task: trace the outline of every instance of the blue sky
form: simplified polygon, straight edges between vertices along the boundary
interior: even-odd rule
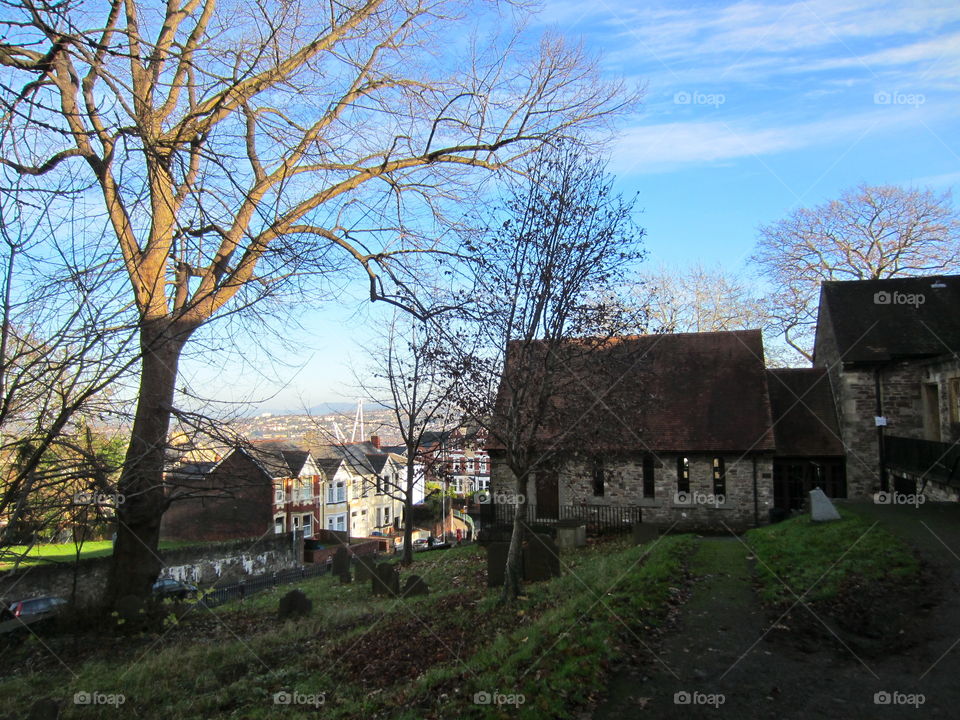
[[[797,2],[617,3],[600,0],[547,0],[529,32],[552,31],[583,42],[588,50],[599,53],[604,74],[646,86],[642,111],[620,123],[610,165],[624,194],[638,192],[650,263],[684,264],[695,261],[740,269],[754,246],[757,227],[785,216],[797,208],[821,204],[858,183],[927,186],[943,191],[960,185],[960,4],[953,0],[922,2],[881,2],[862,0],[814,0]],[[362,350],[354,341],[365,336],[377,313],[362,307],[362,291],[300,318],[306,327],[292,363],[303,367],[282,389],[264,381],[246,393],[247,379],[235,383],[236,390],[253,398],[279,393],[263,404],[266,410],[290,409],[353,396],[351,366],[362,361]],[[206,376],[187,367],[187,379]]]

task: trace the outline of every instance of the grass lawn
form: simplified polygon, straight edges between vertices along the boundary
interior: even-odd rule
[[[749,531],[744,536],[756,554],[761,598],[769,604],[791,603],[796,599],[790,588],[800,595],[807,593],[804,600],[819,601],[835,599],[846,587],[878,581],[909,581],[920,573],[920,563],[904,542],[881,527],[845,508],[838,508],[843,520],[824,523],[813,523],[807,515]]]
[[[62,563],[73,562],[76,558],[76,547],[72,542],[62,544],[38,544],[31,547],[23,546],[11,546],[3,549],[0,555],[4,560],[0,561],[0,572],[14,567],[14,562],[7,559],[12,555],[22,557],[19,567],[28,567],[34,565],[57,562]],[[89,541],[84,543],[80,555],[81,559],[112,555],[112,541]],[[195,542],[177,541],[161,541],[159,549],[172,549],[199,544]]]
[[[112,705],[74,705],[74,693],[123,694],[122,715],[148,719],[301,717],[321,714],[326,718],[570,718],[603,687],[606,672],[631,643],[662,621],[694,542],[689,536],[670,536],[650,546],[633,547],[622,541],[606,541],[563,555],[563,576],[527,586],[527,596],[509,607],[497,606],[498,590],[485,588],[485,554],[476,546],[421,554],[403,576],[418,573],[430,584],[431,595],[398,600],[371,597],[369,583],[344,585],[327,576],[297,584],[313,601],[313,614],[302,620],[279,622],[275,614],[279,597],[292,587],[282,587],[212,610],[196,606],[161,634],[127,637],[49,635],[0,653],[0,706],[22,716],[36,698],[50,697],[64,701],[64,718],[118,717]]]

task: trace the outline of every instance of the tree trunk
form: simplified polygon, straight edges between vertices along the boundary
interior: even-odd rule
[[[166,447],[180,356],[191,330],[179,330],[171,324],[158,332],[145,323],[141,330],[141,344],[142,354],[139,393],[131,436],[117,492],[124,497],[117,507],[117,532],[105,596],[106,603],[112,607],[124,596],[147,598],[162,567],[158,551],[161,518],[166,508],[163,480]]]
[[[413,455],[408,447],[408,459],[406,469],[407,473],[406,482],[406,490],[404,498],[404,533],[402,558],[401,563],[405,566],[410,566],[413,562],[412,534],[413,530],[413,495],[415,476],[415,470],[413,462]]]
[[[525,531],[525,517],[526,499],[524,483],[520,478],[527,478],[527,472],[517,474],[516,487],[516,503],[510,545],[508,551],[504,575],[504,584],[499,603],[508,603],[523,595],[522,572],[522,547]]]

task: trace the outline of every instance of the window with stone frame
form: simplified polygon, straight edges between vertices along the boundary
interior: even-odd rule
[[[596,497],[603,497],[605,494],[605,470],[603,462],[601,458],[595,458],[593,461],[592,476],[593,474],[593,495]]]
[[[686,457],[677,457],[677,491],[683,493],[690,493],[690,470],[689,459]]]
[[[715,497],[726,495],[725,474],[725,462],[723,457],[714,457],[712,465],[713,479],[713,493]]]
[[[643,498],[655,498],[655,476],[654,459],[652,453],[645,453],[643,457],[642,466]]]

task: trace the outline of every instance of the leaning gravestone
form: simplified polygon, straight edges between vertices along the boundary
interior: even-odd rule
[[[656,540],[659,535],[659,529],[657,526],[643,523],[634,523],[632,526],[632,534],[634,545],[639,545]]]
[[[809,493],[810,503],[810,516],[812,521],[817,522],[833,521],[842,519],[840,515],[830,500],[823,492],[820,488],[815,488]]]
[[[526,581],[531,582],[546,580],[560,575],[560,562],[559,555],[560,551],[556,544],[550,536],[545,534],[535,534],[529,540],[523,551],[523,559],[524,577]]]
[[[287,593],[280,599],[278,611],[278,619],[283,620],[306,616],[310,614],[312,610],[312,602],[303,592],[298,589],[294,589]]]
[[[490,542],[487,547],[487,565],[488,587],[500,587],[504,585],[505,575],[505,568],[509,547],[509,543],[503,542]]]
[[[403,596],[406,597],[425,595],[429,594],[429,588],[426,582],[418,575],[410,575],[407,579],[403,589]]]
[[[333,557],[332,573],[337,577],[350,572],[350,555],[346,549],[341,546],[335,553]]]
[[[372,581],[372,591],[373,595],[390,597],[399,595],[400,591],[399,577],[399,573],[393,564],[383,563],[376,566]]]

